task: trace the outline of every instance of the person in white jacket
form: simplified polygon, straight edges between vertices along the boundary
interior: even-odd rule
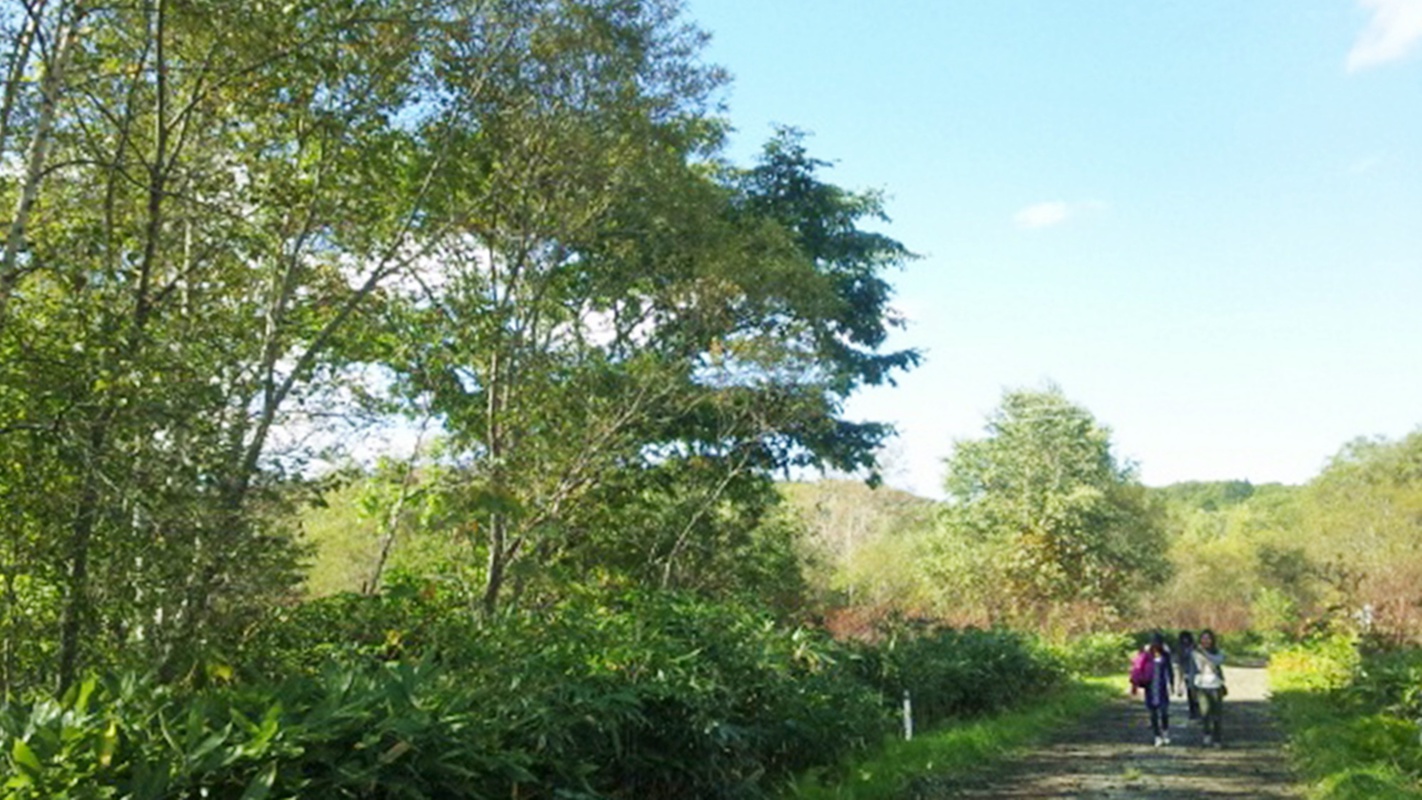
[[[1221,724],[1223,708],[1223,700],[1228,693],[1223,669],[1224,655],[1218,648],[1217,638],[1212,630],[1206,629],[1200,633],[1193,655],[1195,670],[1193,681],[1198,693],[1203,729],[1203,745],[1221,747]]]

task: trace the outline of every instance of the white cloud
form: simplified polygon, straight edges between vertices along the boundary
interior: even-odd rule
[[[1372,17],[1366,29],[1360,34],[1347,58],[1347,71],[1353,72],[1402,58],[1407,55],[1422,38],[1422,0],[1358,0],[1361,6],[1372,12]]]
[[[1034,229],[1055,226],[1087,213],[1105,209],[1105,204],[1097,201],[1089,201],[1070,203],[1063,201],[1050,201],[1032,204],[1021,209],[1013,216],[1016,226],[1023,229]]]
[[[1014,220],[1018,227],[1029,229],[1048,227],[1059,224],[1067,220],[1071,214],[1071,208],[1067,203],[1060,201],[1051,201],[1033,204],[1021,209],[1014,215]]]

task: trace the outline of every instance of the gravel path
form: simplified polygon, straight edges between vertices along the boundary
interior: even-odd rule
[[[1231,692],[1225,706],[1223,748],[1202,748],[1200,728],[1195,724],[1183,725],[1184,700],[1172,700],[1172,745],[1154,748],[1147,715],[1140,699],[1122,696],[1054,742],[1029,753],[992,775],[916,787],[908,797],[926,800],[941,798],[1145,798],[1149,800],[1183,800],[1187,798],[1279,798],[1300,796],[1290,777],[1282,750],[1282,741],[1271,717],[1263,668],[1226,667]]]

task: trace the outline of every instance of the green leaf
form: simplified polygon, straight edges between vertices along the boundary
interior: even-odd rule
[[[254,776],[244,791],[241,800],[262,800],[269,795],[275,783],[277,771],[277,762],[272,761],[262,770]]]
[[[40,776],[44,769],[43,764],[34,752],[23,739],[15,739],[12,748],[12,760],[31,778],[37,780]]]

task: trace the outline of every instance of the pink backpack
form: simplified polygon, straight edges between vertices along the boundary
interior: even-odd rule
[[[1154,670],[1153,657],[1148,647],[1138,652],[1132,659],[1130,674],[1130,681],[1132,686],[1144,688],[1148,687],[1153,680]]]

